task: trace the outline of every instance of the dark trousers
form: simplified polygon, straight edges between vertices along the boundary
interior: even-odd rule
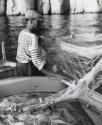
[[[16,72],[17,76],[45,76],[45,74],[40,71],[34,66],[32,62],[26,63],[21,63],[17,62]]]

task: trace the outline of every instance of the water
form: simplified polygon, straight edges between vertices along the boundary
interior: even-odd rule
[[[64,60],[69,60],[71,59],[69,58],[66,59],[66,58],[65,54],[63,57],[63,53],[58,45],[58,42],[62,42],[62,41],[70,43],[79,45],[80,46],[87,46],[100,45],[102,42],[102,14],[76,14],[74,15],[69,15],[71,16],[64,15],[66,16],[62,15],[43,16],[43,20],[39,22],[38,28],[39,30],[39,34],[44,36],[48,38],[48,39],[45,40],[45,47],[48,53],[49,50],[48,57],[48,61],[50,65],[58,64],[58,72],[62,72],[62,69],[67,69],[68,72],[73,69],[73,67],[69,71],[68,66],[71,67],[69,63]],[[25,27],[25,20],[23,16],[15,16],[17,17],[11,16],[7,16],[9,17],[0,17],[0,42],[5,41],[7,55],[7,59],[10,60],[15,61],[17,46],[17,40],[19,32]],[[76,38],[72,39],[72,37],[73,36]],[[0,49],[0,53],[1,53],[1,47]],[[2,58],[0,54],[0,59]],[[57,40],[57,45],[56,42],[56,38]],[[56,71],[56,66],[55,69]]]
[[[74,43],[80,44],[89,42],[91,44],[100,44],[102,40],[101,41],[102,37],[102,15],[100,14],[78,14],[80,15],[75,14],[77,15],[65,16],[56,16],[58,15],[50,16],[46,16],[42,17],[45,18],[40,22],[39,29],[40,32],[39,33],[45,36],[49,36],[52,38],[60,37],[60,38],[64,36],[64,38],[68,37],[69,35],[74,34],[76,35],[76,40],[75,38]],[[15,58],[17,45],[17,37],[22,28],[25,27],[25,21],[23,16],[18,16],[20,17],[0,17],[0,42],[4,40],[7,47],[6,49],[7,51],[7,56],[10,60],[11,59]],[[67,41],[70,42],[74,42],[72,41]]]

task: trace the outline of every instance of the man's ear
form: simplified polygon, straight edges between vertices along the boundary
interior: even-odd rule
[[[32,19],[30,17],[29,22],[32,23]]]
[[[32,18],[28,19],[30,20],[30,23],[32,23],[34,19]]]

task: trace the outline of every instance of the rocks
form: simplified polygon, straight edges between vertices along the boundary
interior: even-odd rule
[[[81,13],[85,12],[88,13],[92,13],[101,12],[102,10],[102,2],[100,0],[96,1],[98,0],[89,0],[91,1],[87,0],[70,0],[70,3],[71,13]]]
[[[0,15],[5,15],[6,5],[6,0],[0,0]]]
[[[35,0],[26,0],[27,6],[27,10],[34,10],[35,8]]]
[[[69,9],[69,5],[70,7],[69,2],[69,0],[55,0],[57,1],[53,0],[36,0],[37,10],[38,11],[44,14],[63,14],[67,13],[68,15]]]
[[[83,8],[83,0],[70,0],[70,3],[71,13],[80,13],[84,11]]]
[[[21,15],[25,14],[25,12],[29,9],[34,9],[34,0],[30,1],[32,0],[27,1],[29,0],[7,0],[7,5],[6,14],[9,15]]]
[[[66,14],[64,13],[68,14],[69,13],[69,9],[70,3],[69,5],[69,0],[55,0],[57,1],[53,0],[50,0],[51,6],[51,13],[54,14]]]
[[[50,0],[37,0],[36,3],[36,10],[40,12],[41,13],[45,14],[49,14],[50,10]]]
[[[6,14],[9,15],[15,15],[24,14],[24,10],[25,12],[27,7],[28,6],[24,5],[25,0],[22,0],[22,3],[21,0],[7,0],[7,7]]]
[[[87,12],[99,12],[100,11],[99,6],[97,0],[89,0],[91,1],[85,0],[87,1],[84,0],[84,11]],[[91,4],[90,5],[90,3],[91,3]]]
[[[50,2],[50,0],[43,0],[43,14],[49,14],[51,9]]]
[[[84,13],[82,12],[91,13],[95,13],[102,12],[102,1],[100,0],[89,0],[91,1],[87,0],[0,0],[0,15],[5,15],[5,13],[8,15],[18,15],[22,14],[21,15],[25,14],[26,11],[30,9],[39,11],[40,13],[45,14],[69,14],[70,11],[72,14],[79,13]]]

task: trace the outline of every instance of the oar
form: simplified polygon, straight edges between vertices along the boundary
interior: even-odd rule
[[[3,40],[1,44],[2,50],[2,60],[0,62],[0,68],[5,67],[16,67],[16,63],[14,62],[8,61],[6,58],[6,57],[5,44]]]

